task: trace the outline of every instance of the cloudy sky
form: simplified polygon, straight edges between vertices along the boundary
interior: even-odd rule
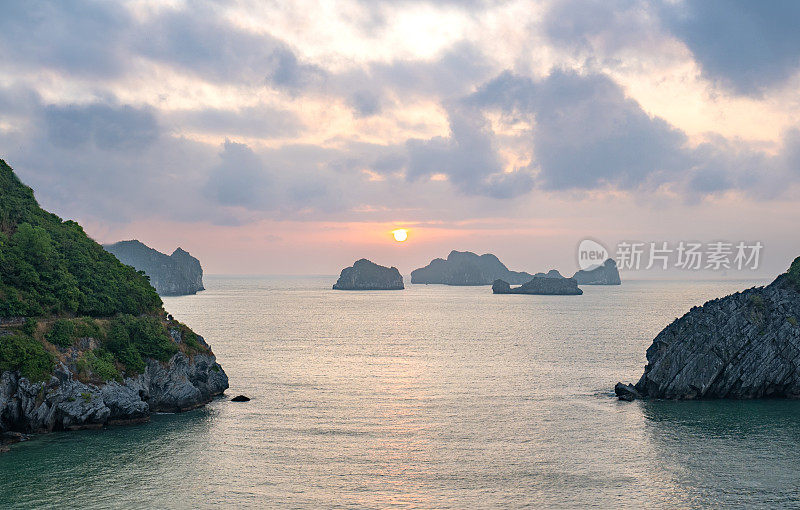
[[[454,249],[493,252],[515,269],[575,271],[577,242],[589,236],[613,247],[618,241],[763,241],[763,274],[781,272],[799,251],[800,182],[800,3],[792,1],[458,1],[359,0],[330,2],[209,1],[45,2],[4,2],[0,24],[0,154],[32,188],[44,207],[81,223],[100,242],[135,238],[168,253],[179,245],[198,256],[209,273],[332,274],[362,255],[406,272]],[[398,227],[411,229],[407,243],[394,243],[389,232]]]

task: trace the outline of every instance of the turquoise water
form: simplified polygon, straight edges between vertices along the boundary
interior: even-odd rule
[[[147,425],[41,436],[0,456],[0,508],[209,508],[213,507],[364,508],[503,508],[538,507],[661,508],[714,506],[767,507],[800,506],[800,402],[617,402],[610,391],[618,380],[635,381],[643,370],[645,350],[657,332],[695,304],[750,286],[756,282],[627,282],[619,287],[584,287],[584,296],[493,296],[488,288],[414,286],[399,292],[331,292],[331,278],[208,278],[206,291],[198,295],[165,299],[167,309],[207,338],[231,379],[230,396],[242,393],[254,399],[242,405],[219,399],[204,409],[178,415],[158,415]]]

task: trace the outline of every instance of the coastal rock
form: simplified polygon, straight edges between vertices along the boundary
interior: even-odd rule
[[[427,266],[411,271],[411,284],[440,284],[462,286],[490,285],[498,278],[514,284],[522,284],[530,280],[534,276],[528,273],[511,271],[494,255],[490,254],[479,255],[469,252],[451,251],[446,260],[439,258],[433,260]]]
[[[492,290],[494,294],[507,294],[511,293],[511,287],[509,283],[503,280],[498,279],[493,282],[492,286]]]
[[[395,266],[390,268],[376,264],[366,259],[361,259],[355,262],[353,266],[343,269],[338,280],[333,286],[333,290],[400,290],[404,289],[404,285],[402,277],[398,269]]]
[[[31,433],[97,428],[105,425],[146,421],[152,412],[176,412],[189,410],[206,404],[215,396],[223,393],[228,387],[228,378],[212,354],[196,354],[191,358],[179,351],[165,364],[150,359],[144,373],[134,377],[125,378],[121,383],[110,381],[100,385],[80,382],[64,364],[56,368],[50,380],[45,382],[32,382],[15,372],[5,372],[0,375],[0,432],[14,431]]]
[[[619,382],[615,386],[615,393],[617,397],[621,400],[626,401],[631,401],[642,398],[641,396],[633,384],[626,384]]]
[[[621,281],[616,262],[609,258],[603,264],[593,268],[585,270],[580,270],[574,274],[573,278],[577,281],[579,285],[620,285]]]
[[[231,401],[234,402],[247,402],[251,400],[251,399],[243,395],[239,395],[237,396],[232,398]]]
[[[767,287],[755,287],[726,297],[713,300],[692,309],[658,334],[646,353],[648,363],[642,376],[633,389],[643,398],[688,399],[707,399],[796,398],[800,396],[800,257],[794,261],[788,273],[781,275]]]
[[[149,277],[151,285],[155,288],[159,295],[185,295],[194,294],[204,289],[202,280],[203,272],[200,261],[179,247],[169,256],[151,248],[136,240],[130,241],[122,241],[108,245],[103,245],[104,249],[114,255],[123,263],[143,272]]]
[[[494,294],[521,294],[544,295],[580,295],[584,292],[578,288],[577,282],[571,278],[534,277],[520,287],[512,288],[509,283],[503,280],[497,280],[493,283],[492,288]]]
[[[31,436],[30,435],[17,432],[10,431],[0,434],[0,453],[4,453],[9,451],[9,445],[29,440]]]

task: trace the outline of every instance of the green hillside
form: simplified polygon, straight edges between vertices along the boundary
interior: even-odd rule
[[[59,217],[40,208],[30,188],[21,183],[11,168],[0,159],[0,317],[39,317],[53,315],[72,314],[94,316],[109,316],[121,313],[138,315],[159,311],[162,305],[160,298],[144,276],[119,261],[86,235],[80,225],[73,221],[62,221]]]
[[[113,380],[143,372],[147,358],[166,361],[179,350],[189,355],[207,349],[190,329],[167,316],[160,298],[143,273],[123,264],[85,234],[81,226],[73,221],[65,221],[39,207],[30,188],[22,184],[6,162],[0,159],[0,327],[0,372],[17,370],[24,376],[34,380],[47,380],[57,360],[63,362],[82,380],[99,382]]]

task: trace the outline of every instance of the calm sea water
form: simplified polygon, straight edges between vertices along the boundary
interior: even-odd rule
[[[761,282],[627,282],[619,287],[584,287],[584,296],[494,296],[487,287],[412,286],[401,292],[331,292],[332,278],[208,278],[206,291],[198,295],[165,299],[167,310],[207,337],[231,379],[230,397],[243,392],[254,400],[243,405],[219,399],[204,409],[177,415],[159,415],[146,425],[47,435],[17,446],[0,457],[0,508],[209,508],[213,507],[362,508],[444,508],[535,507],[661,508],[714,506],[765,507],[800,506],[800,402],[617,402],[610,391],[618,380],[635,381],[643,370],[645,350],[657,332],[693,305]]]

